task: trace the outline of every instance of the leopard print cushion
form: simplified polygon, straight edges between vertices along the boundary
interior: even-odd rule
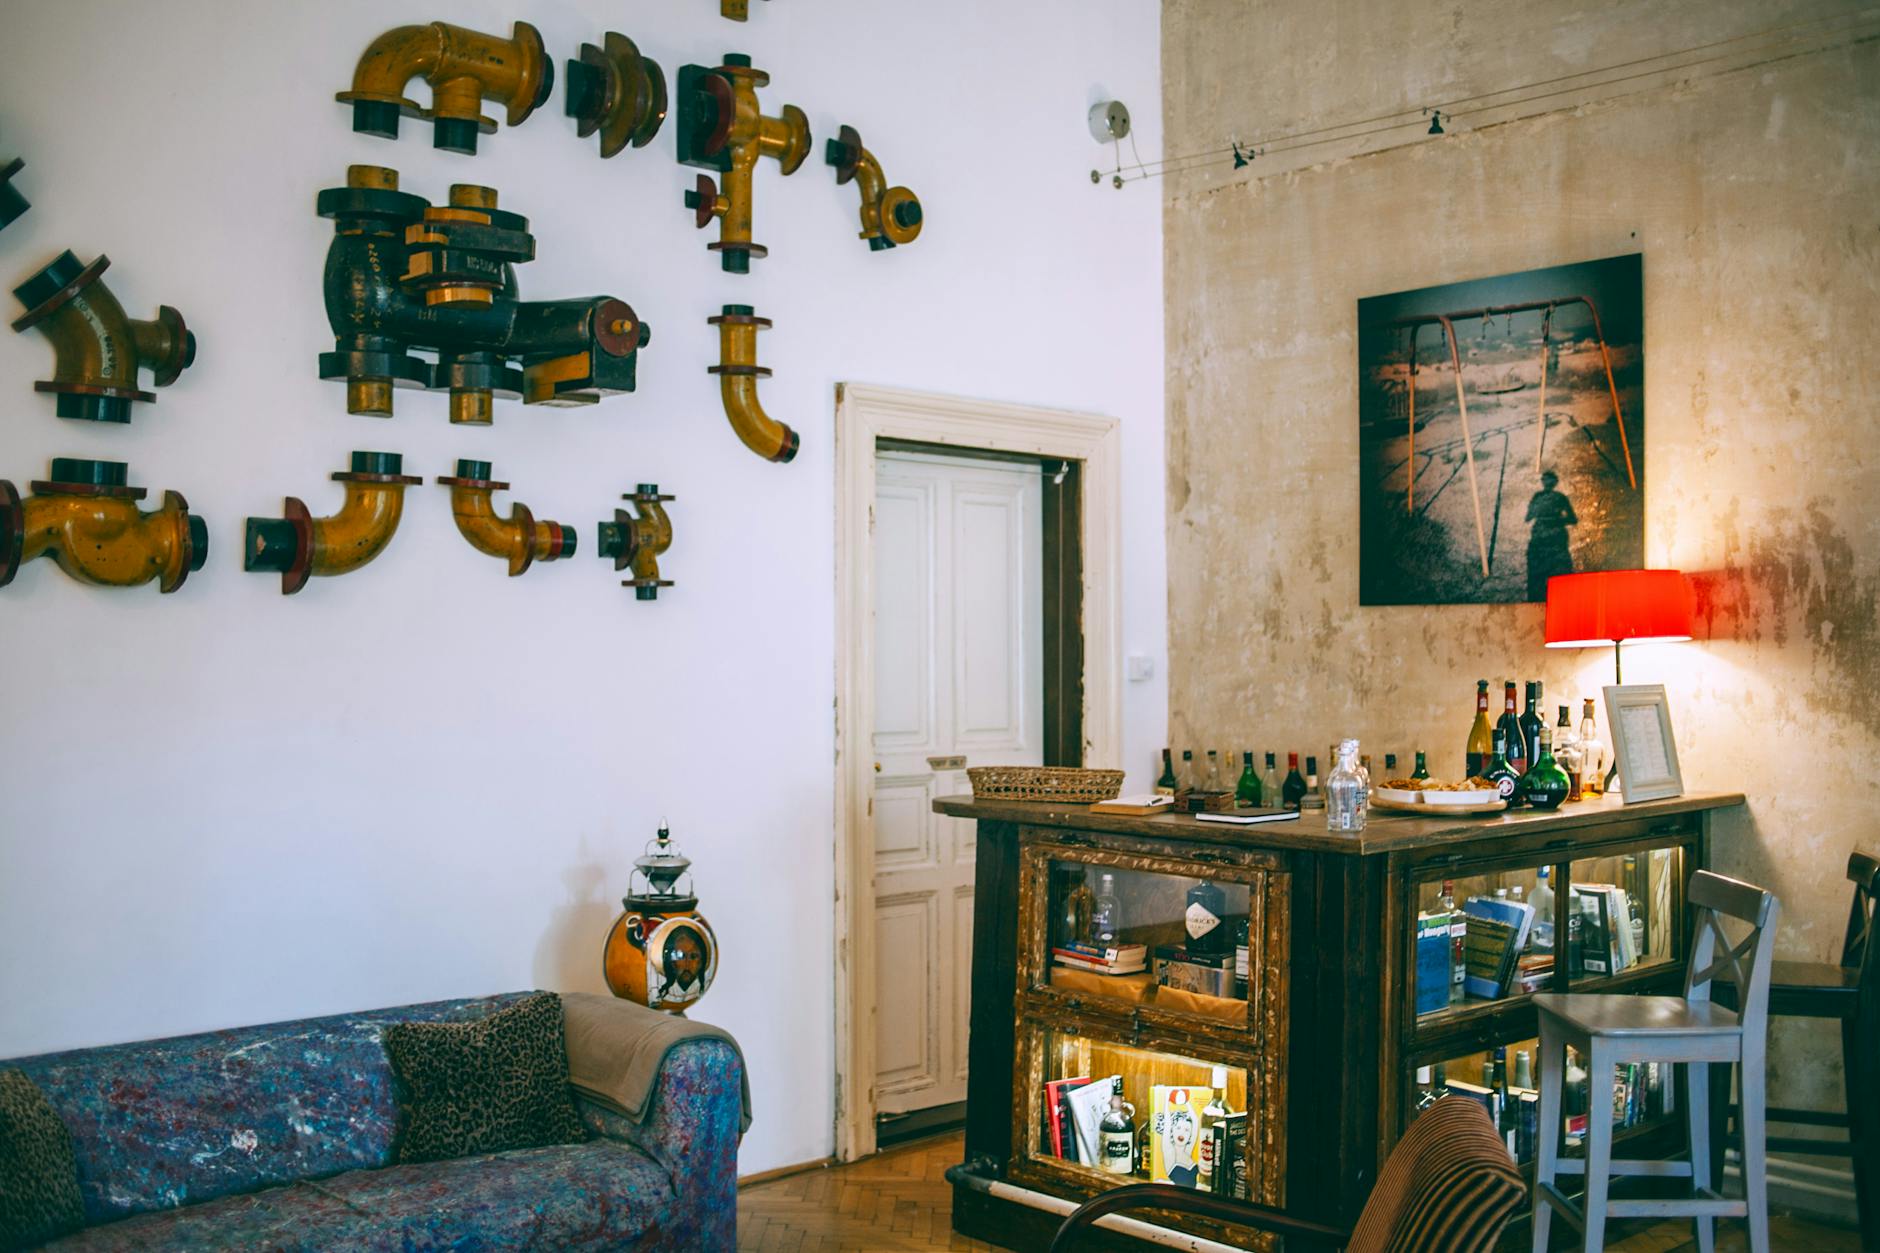
[[[67,1128],[39,1088],[18,1069],[0,1071],[0,1251],[37,1246],[83,1226],[83,1211],[73,1144]]]
[[[482,1019],[463,1023],[399,1023],[386,1026],[382,1037],[392,1068],[407,1095],[400,1112],[403,1126],[394,1152],[400,1163],[436,1161],[507,1150],[577,1142],[587,1139],[587,1131],[575,1108],[569,1087],[561,1003],[554,993],[542,993]]]

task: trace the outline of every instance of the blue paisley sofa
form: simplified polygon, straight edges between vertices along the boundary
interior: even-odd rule
[[[667,1053],[643,1116],[638,1122],[575,1094],[577,1107],[593,1136],[588,1142],[411,1165],[391,1165],[396,1121],[395,1082],[379,1038],[382,1025],[403,1021],[462,1021],[481,1017],[530,995],[511,993],[58,1053],[0,1063],[21,1069],[46,1095],[74,1137],[87,1226],[49,1247],[64,1250],[719,1250],[735,1249],[735,1168],[740,1131],[742,1063],[735,1046],[718,1039],[685,1040]]]

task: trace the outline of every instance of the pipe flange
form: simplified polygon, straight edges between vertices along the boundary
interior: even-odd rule
[[[644,326],[631,306],[621,299],[609,297],[604,299],[594,308],[592,330],[594,342],[611,357],[623,357],[637,351],[648,338],[644,333]]]
[[[903,186],[894,186],[883,193],[879,209],[881,233],[896,245],[911,243],[919,236],[924,216],[919,199],[911,190]]]
[[[295,497],[285,498],[284,519],[293,529],[296,547],[295,556],[287,569],[281,573],[282,595],[292,595],[303,589],[310,578],[314,544],[312,518],[303,501]]]
[[[844,124],[839,127],[838,137],[827,141],[825,152],[826,163],[835,168],[837,185],[844,185],[852,180],[859,165],[864,146],[859,133],[851,126]]]
[[[422,477],[409,475],[351,471],[338,471],[330,476],[333,481],[390,484],[421,485],[423,481]]]
[[[50,480],[37,480],[30,483],[31,490],[38,495],[51,495],[81,496],[141,500],[148,496],[148,489],[133,486]]]
[[[538,29],[528,22],[515,21],[511,38],[521,51],[523,59],[519,87],[507,108],[507,124],[512,127],[519,125],[552,95],[554,79],[553,64],[547,56],[543,39]],[[489,131],[495,130],[492,122]]]
[[[668,112],[668,95],[664,74],[658,64],[642,55],[632,40],[611,30],[604,35],[602,47],[583,43],[578,60],[568,61],[566,90],[568,115],[577,118],[577,135],[583,139],[599,131],[601,157],[610,159],[628,145],[642,149],[656,136]]]
[[[23,554],[24,530],[24,516],[22,500],[11,481],[0,479],[0,588],[8,585],[17,574]]]
[[[717,215],[718,187],[709,175],[699,174],[696,179],[694,190],[686,196],[687,202],[694,210],[695,228],[702,229],[711,223]]]
[[[767,72],[753,67],[750,58],[747,54],[727,53],[724,58],[724,63],[715,68],[716,73],[733,78],[741,78],[746,80],[754,87],[763,87],[769,85],[770,77]]]
[[[790,132],[792,142],[779,157],[781,173],[786,176],[793,174],[803,163],[812,147],[812,138],[806,114],[800,107],[787,103],[781,108],[780,117]]]
[[[188,329],[183,315],[174,307],[161,305],[158,314],[158,321],[169,333],[172,346],[168,355],[161,361],[153,364],[154,385],[159,388],[169,386],[179,378],[182,372],[195,364],[197,346],[195,338]]]
[[[722,313],[708,317],[707,322],[711,325],[743,325],[747,324],[756,326],[760,329],[767,329],[773,326],[772,319],[748,313]]]
[[[385,383],[395,387],[429,389],[433,384],[433,367],[429,362],[412,354],[375,349],[351,349],[320,353],[318,359],[319,377],[324,381],[367,382]]]
[[[490,479],[450,476],[437,476],[434,481],[438,485],[476,490],[508,491],[511,485],[507,482]],[[525,506],[514,506],[519,510]]]
[[[723,66],[705,74],[700,78],[705,91],[713,101],[715,117],[713,127],[701,142],[700,153],[707,157],[715,157],[727,147],[736,113],[736,100],[735,89],[726,75],[729,71]]]
[[[103,254],[73,274],[70,268],[78,263],[68,250],[13,292],[23,302],[30,298],[40,301],[10,324],[15,332],[23,332],[50,316],[98,279],[110,264],[108,256]],[[59,284],[49,292],[39,290],[53,283]]]
[[[173,490],[165,490],[163,512],[172,513],[182,521],[172,566],[166,569],[160,578],[159,586],[160,594],[170,594],[181,588],[192,571],[199,570],[206,560],[207,546],[206,527],[198,537],[199,520],[192,517],[186,500],[181,493]]]
[[[771,368],[757,365],[720,364],[708,367],[708,373],[724,376],[766,378],[773,376]]]
[[[88,396],[146,402],[154,402],[156,398],[153,393],[133,388],[121,388],[51,381],[35,381],[35,391],[40,393]]]
[[[420,220],[430,203],[422,197],[388,188],[343,186],[324,189],[316,196],[316,212],[318,216],[336,221],[342,231],[349,221],[358,219],[375,220],[381,219],[400,226]]]

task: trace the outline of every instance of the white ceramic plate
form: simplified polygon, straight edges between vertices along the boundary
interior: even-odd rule
[[[1418,804],[1422,794],[1418,791],[1391,788],[1378,786],[1373,788],[1372,793],[1373,798],[1399,804]]]
[[[1493,789],[1481,790],[1455,791],[1424,790],[1417,794],[1423,804],[1436,806],[1470,806],[1494,803],[1501,799],[1498,792]]]

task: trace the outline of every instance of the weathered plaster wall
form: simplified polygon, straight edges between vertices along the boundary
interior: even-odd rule
[[[1880,583],[1880,484],[1871,347],[1880,312],[1880,46],[1870,42],[1432,139],[1400,132],[1393,148],[1286,170],[1207,168],[1165,186],[1171,741],[1309,751],[1353,733],[1371,750],[1431,748],[1437,770],[1458,768],[1475,678],[1543,677],[1553,703],[1611,682],[1609,653],[1543,651],[1541,607],[1358,607],[1355,301],[1369,295],[1640,250],[1644,255],[1647,374],[1647,560],[1698,574],[1700,642],[1628,650],[1627,680],[1668,685],[1688,787],[1747,791],[1748,814],[1724,823],[1717,863],[1781,894],[1783,956],[1825,958],[1837,951],[1848,895],[1840,871],[1852,845],[1880,843],[1869,793],[1855,784],[1880,752],[1875,584]],[[1623,5],[1331,0],[1310,7],[1177,1],[1164,8],[1165,127],[1170,154],[1212,148],[1237,135],[1317,126],[1664,51],[1854,6],[1688,3]],[[1778,1093],[1828,1107],[1839,1103],[1839,1051],[1779,1029],[1771,1056]]]

